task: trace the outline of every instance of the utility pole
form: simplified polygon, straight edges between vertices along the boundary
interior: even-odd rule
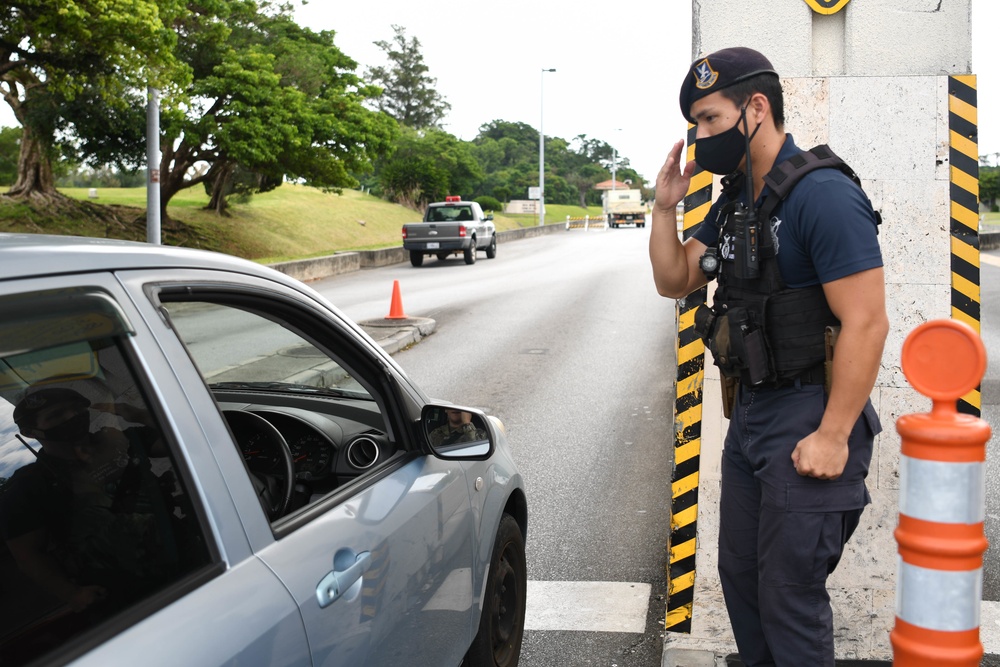
[[[557,71],[553,68],[547,69],[542,67],[541,72],[540,98],[539,157],[539,226],[544,226],[545,222],[545,215],[544,174],[544,132],[543,127],[544,105],[544,73]]]

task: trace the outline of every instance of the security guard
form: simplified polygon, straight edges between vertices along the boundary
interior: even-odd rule
[[[674,145],[657,178],[649,248],[656,288],[663,297],[683,298],[717,276],[719,283],[711,307],[700,307],[698,328],[729,386],[737,384],[723,453],[720,510],[719,569],[725,599],[741,659],[746,666],[834,666],[832,612],[826,583],[870,498],[865,483],[879,422],[868,398],[876,380],[887,331],[882,260],[877,238],[877,215],[848,168],[823,168],[797,174],[794,165],[816,160],[784,132],[783,96],[778,76],[768,59],[755,50],[739,47],[720,50],[693,62],[681,88],[680,105],[684,117],[697,126],[694,162],[681,163],[682,140]],[[682,243],[676,232],[675,208],[687,192],[696,165],[724,177],[723,191],[694,235]],[[824,385],[825,333],[839,330],[828,389]],[[786,174],[793,173],[797,184],[779,198],[771,197]],[[833,160],[820,166],[842,166]]]

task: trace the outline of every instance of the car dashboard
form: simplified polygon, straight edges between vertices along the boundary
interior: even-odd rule
[[[282,440],[287,445],[294,481],[292,498],[286,513],[293,511],[353,480],[394,455],[398,448],[389,438],[376,402],[368,400],[292,395],[276,392],[216,391],[215,396],[249,471],[257,476],[272,476],[287,485],[286,456],[280,450]]]

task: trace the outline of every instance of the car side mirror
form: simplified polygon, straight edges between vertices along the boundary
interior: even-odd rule
[[[488,214],[485,216],[485,220],[490,221],[492,221],[494,218],[493,214]]]
[[[484,413],[477,409],[459,406],[428,404],[422,409],[421,424],[424,437],[431,452],[439,458],[451,460],[479,460],[487,458],[492,454],[494,446],[493,436]]]

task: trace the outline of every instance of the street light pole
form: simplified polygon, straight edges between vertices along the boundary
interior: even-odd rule
[[[544,132],[543,127],[544,105],[543,99],[544,95],[544,73],[557,71],[553,68],[547,69],[542,67],[540,79],[540,123],[539,132],[540,136],[539,143],[539,226],[544,226],[545,222],[544,171]]]
[[[616,146],[613,146],[612,173],[612,193],[614,193],[616,189],[617,151]],[[616,128],[614,132],[620,132],[622,128]]]

